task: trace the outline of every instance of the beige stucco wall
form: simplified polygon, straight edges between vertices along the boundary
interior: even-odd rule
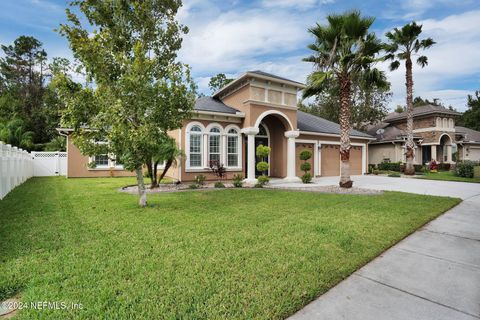
[[[82,177],[104,177],[135,176],[134,172],[114,168],[108,169],[89,169],[87,165],[89,161],[89,157],[82,154],[78,148],[73,144],[70,137],[67,137],[67,178]]]
[[[391,162],[396,162],[401,161],[398,154],[398,150],[396,150],[396,145],[391,143],[386,144],[369,144],[369,164],[378,164],[384,161],[384,159],[389,158]]]

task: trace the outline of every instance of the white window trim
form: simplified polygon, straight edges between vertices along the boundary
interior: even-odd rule
[[[242,170],[242,163],[243,159],[242,152],[242,139],[241,130],[238,126],[234,125],[229,125],[225,127],[225,136],[226,134],[225,140],[224,149],[225,167],[228,169]],[[233,136],[228,134],[228,133],[230,129],[233,129],[237,131],[237,156],[238,157],[237,162],[238,166],[228,166],[228,136]]]
[[[201,123],[197,121],[193,121],[193,122],[188,123],[185,130],[186,139],[185,143],[186,155],[186,170],[193,170],[204,169],[205,161],[204,141],[205,131],[205,126]],[[197,167],[198,166],[192,167],[190,165],[190,131],[193,126],[198,126],[200,127],[202,131],[200,133],[201,138],[200,143],[200,150],[202,162],[202,165]]]
[[[206,154],[206,160],[205,167],[208,168],[210,167],[210,136],[219,136],[219,152],[218,152],[220,164],[223,164],[225,167],[224,160],[224,152],[222,152],[224,145],[223,141],[224,139],[224,132],[223,128],[220,124],[216,123],[210,123],[206,128],[205,130],[206,140],[207,141],[205,150]],[[210,130],[212,129],[215,128],[219,129],[219,133],[211,133]]]

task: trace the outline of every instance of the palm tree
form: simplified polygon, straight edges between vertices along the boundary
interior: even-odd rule
[[[22,148],[29,151],[34,148],[33,137],[34,139],[34,133],[31,131],[25,131],[24,126],[25,128],[24,122],[20,119],[13,119],[5,123],[0,123],[0,140],[8,144]]]
[[[351,128],[350,119],[351,93],[352,83],[358,83],[362,81],[380,86],[384,86],[386,82],[384,73],[372,67],[374,63],[380,60],[377,55],[382,48],[382,43],[374,34],[368,31],[374,21],[374,17],[362,17],[359,11],[352,11],[339,15],[331,15],[327,17],[328,24],[324,25],[317,24],[308,31],[315,36],[315,42],[307,47],[315,53],[303,61],[314,63],[315,70],[307,79],[307,87],[304,91],[303,96],[305,98],[317,95],[328,88],[328,82],[333,81],[340,89],[340,105],[339,120],[341,133],[340,137],[341,175],[339,185],[345,188],[350,188],[353,184],[350,178],[350,165],[349,160],[351,147],[349,133]]]
[[[428,60],[426,56],[418,56],[418,53],[420,51],[431,47],[435,42],[430,38],[419,40],[418,38],[422,31],[422,25],[417,25],[415,21],[404,26],[400,29],[396,28],[385,34],[389,41],[384,47],[387,52],[386,59],[392,61],[390,65],[390,70],[395,70],[399,68],[401,60],[405,60],[406,74],[406,89],[407,93],[406,97],[407,111],[407,126],[406,157],[406,163],[405,174],[412,175],[415,173],[413,164],[414,154],[413,129],[413,87],[412,64],[412,57],[417,56],[417,64],[423,68],[428,64]]]

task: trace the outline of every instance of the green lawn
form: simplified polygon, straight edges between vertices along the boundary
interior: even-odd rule
[[[292,314],[392,245],[427,222],[458,203],[457,199],[388,192],[382,195],[340,195],[253,189],[186,192],[150,195],[148,209],[137,208],[137,196],[116,192],[120,186],[131,183],[133,179],[115,178],[93,179],[68,179],[60,178],[33,178],[9,194],[0,204],[0,299],[19,293],[22,302],[51,301],[82,304],[83,310],[22,309],[18,318],[72,318],[217,319],[280,319]]]
[[[424,179],[435,180],[454,181],[461,182],[465,182],[480,183],[480,178],[468,178],[456,176],[453,171],[440,171],[436,173],[427,172],[426,174],[422,176],[418,176],[418,178]]]

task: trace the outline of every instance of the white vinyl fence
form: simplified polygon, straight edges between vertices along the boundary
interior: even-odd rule
[[[0,200],[4,198],[10,191],[33,176],[49,176],[66,175],[67,163],[67,152],[36,152],[28,153],[27,151],[11,146],[0,141]]]
[[[67,152],[33,152],[31,153],[33,160],[33,176],[49,176],[66,175],[67,165]]]
[[[13,189],[24,182],[28,179],[33,176],[33,160],[30,154],[26,151],[0,142],[0,199],[2,199]]]

